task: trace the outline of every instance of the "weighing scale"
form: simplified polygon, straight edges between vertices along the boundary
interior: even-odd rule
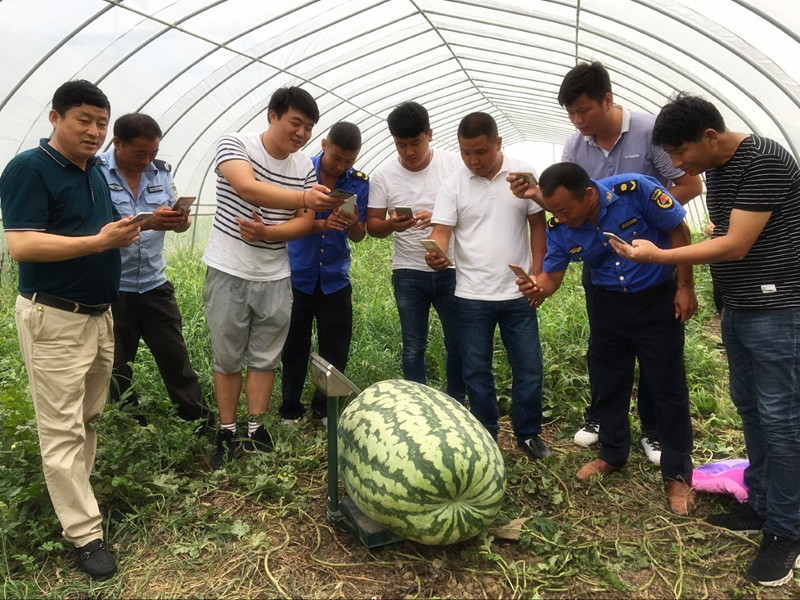
[[[352,393],[359,394],[361,390],[334,366],[317,354],[311,352],[312,366],[312,382],[327,397],[328,475],[328,491],[329,501],[326,513],[329,522],[357,537],[369,549],[405,540],[366,515],[348,497],[338,498],[338,397],[347,397]]]

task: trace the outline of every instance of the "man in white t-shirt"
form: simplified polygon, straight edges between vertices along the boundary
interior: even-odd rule
[[[331,190],[316,182],[316,174],[310,159],[298,151],[309,139],[319,116],[316,102],[310,94],[297,86],[278,89],[271,98],[268,107],[269,128],[263,133],[239,133],[223,136],[218,143],[216,160],[217,182],[217,208],[203,260],[208,266],[203,297],[212,346],[215,388],[220,424],[216,450],[211,458],[211,467],[216,470],[232,459],[240,445],[236,432],[236,411],[243,384],[243,366],[247,367],[245,386],[249,419],[247,435],[242,445],[247,452],[265,452],[272,448],[271,436],[257,418],[268,410],[275,374],[289,327],[292,299],[287,241],[310,234],[316,212],[336,207],[342,202],[326,195]]]
[[[458,129],[458,141],[464,165],[455,171],[440,188],[431,221],[434,225],[431,237],[443,248],[448,248],[453,240],[457,278],[456,295],[463,353],[463,372],[472,413],[496,439],[499,429],[497,399],[492,366],[494,333],[498,324],[512,371],[512,427],[519,446],[534,459],[545,458],[551,453],[539,436],[542,430],[542,359],[536,311],[515,285],[516,276],[508,267],[513,264],[536,276],[540,273],[546,249],[544,212],[533,200],[516,198],[505,179],[510,173],[534,171],[527,163],[507,157],[500,151],[502,143],[495,120],[487,113],[475,112],[463,118]],[[427,252],[424,259],[431,268],[439,270],[446,268],[446,259],[437,253]]]
[[[367,231],[372,237],[382,238],[393,235],[392,282],[401,325],[403,377],[410,380],[426,384],[425,354],[427,345],[430,307],[434,306],[442,325],[446,355],[447,393],[464,404],[465,398],[458,320],[455,300],[456,274],[453,268],[435,271],[426,264],[424,248],[419,241],[429,236],[434,202],[441,183],[461,164],[456,154],[430,148],[432,134],[427,109],[415,102],[406,102],[397,106],[388,116],[387,123],[398,153],[398,158],[378,168],[372,176],[367,214]],[[411,215],[402,215],[403,208],[410,209]]]

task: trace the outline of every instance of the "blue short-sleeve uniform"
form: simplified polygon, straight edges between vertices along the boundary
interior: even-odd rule
[[[292,286],[302,292],[308,294],[313,294],[318,282],[324,295],[331,294],[344,288],[349,284],[350,252],[347,229],[343,231],[326,231],[313,234],[288,242]],[[357,209],[359,222],[365,222],[369,193],[369,183],[367,175],[355,169],[351,169],[340,176],[335,188],[351,192],[357,194]],[[319,181],[322,153],[311,158]],[[315,214],[315,219],[325,219],[330,215],[330,211]]]
[[[600,207],[596,226],[586,222],[576,229],[560,224],[552,217],[547,224],[547,250],[543,267],[544,272],[562,272],[570,262],[584,261],[592,267],[592,283],[596,286],[619,292],[637,292],[668,280],[674,275],[675,266],[631,262],[617,255],[603,232],[611,232],[629,242],[635,239],[647,239],[660,248],[670,248],[669,233],[683,221],[686,211],[654,178],[632,173],[625,173],[595,181],[599,194]]]
[[[99,168],[103,172],[112,201],[121,217],[132,216],[140,212],[152,212],[163,206],[173,207],[177,199],[169,166],[162,161],[156,161],[149,164],[141,176],[138,190],[130,190],[124,176],[117,166],[113,148],[97,156]],[[141,230],[139,240],[120,250],[122,263],[120,291],[144,293],[157,287],[166,282],[165,270],[166,266],[163,251],[165,236],[165,231]]]

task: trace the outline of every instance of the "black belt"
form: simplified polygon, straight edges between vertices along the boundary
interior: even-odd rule
[[[65,299],[40,292],[19,292],[22,297],[30,300],[35,303],[74,313],[90,315],[95,315],[105,313],[109,308],[111,304],[100,304],[94,305],[81,303]]]

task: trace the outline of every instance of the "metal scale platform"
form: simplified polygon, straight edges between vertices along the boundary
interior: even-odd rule
[[[334,366],[317,354],[311,352],[312,366],[311,372],[313,384],[327,397],[328,445],[327,455],[328,463],[328,493],[329,501],[326,513],[329,521],[336,526],[358,538],[368,549],[402,541],[403,539],[366,515],[347,497],[339,498],[338,489],[338,430],[339,398],[353,394],[358,394],[362,391]]]

